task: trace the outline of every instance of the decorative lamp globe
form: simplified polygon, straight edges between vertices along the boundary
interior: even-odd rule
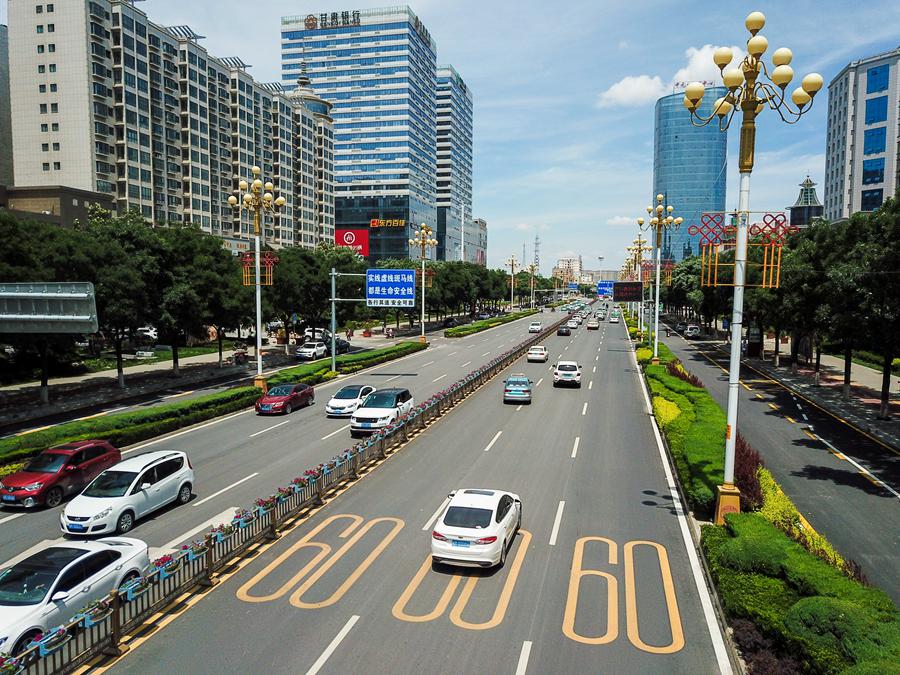
[[[272,182],[271,181],[267,182],[266,182],[264,188],[265,186],[266,191],[271,192],[274,190],[274,186]]]
[[[802,87],[797,87],[792,93],[791,99],[796,106],[801,109],[810,102],[811,98],[810,94],[805,91]]]
[[[792,60],[792,51],[788,48],[782,47],[773,52],[772,57],[772,61],[775,67],[790,64]]]
[[[228,204],[233,207],[237,205],[238,204],[238,200],[236,196],[232,195],[228,197]]]
[[[744,81],[743,71],[739,68],[729,68],[723,72],[723,81],[726,87],[733,91],[739,87]]]
[[[754,35],[765,26],[765,16],[762,12],[754,11],[747,16],[745,20],[745,25],[749,32],[750,32]]]
[[[258,176],[261,172],[261,170],[259,166],[252,166],[251,171],[254,176]]]
[[[713,56],[714,63],[721,69],[730,64],[733,58],[733,52],[731,48],[726,46],[722,46],[715,49]]]
[[[764,54],[768,47],[768,39],[761,35],[755,35],[747,41],[748,53],[755,58],[759,58]]]
[[[801,85],[804,91],[812,97],[823,87],[823,79],[821,75],[817,73],[810,73],[803,78]]]
[[[239,188],[241,191],[245,191],[248,189],[248,185],[247,181],[242,179],[239,183]]]
[[[773,69],[771,76],[772,81],[778,86],[783,89],[789,84],[793,77],[793,69],[788,65],[778,65]]]
[[[275,201],[275,205],[280,208],[284,206],[286,202],[285,198],[283,196],[279,196]]]
[[[713,108],[715,114],[722,118],[729,114],[733,108],[732,103],[725,97],[720,97],[715,102]]]
[[[699,102],[703,97],[705,90],[705,88],[703,84],[699,82],[691,82],[685,89],[685,96],[693,102]]]

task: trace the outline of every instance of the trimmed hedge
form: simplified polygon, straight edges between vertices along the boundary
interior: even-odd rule
[[[48,447],[72,441],[103,438],[119,448],[245,408],[255,402],[260,396],[259,388],[250,386],[238,387],[189,400],[150,408],[65,423],[44,430],[0,440],[0,462],[6,463],[30,456]],[[425,349],[427,345],[416,342],[403,342],[383,349],[338,356],[337,361],[339,372],[347,373],[394,359]],[[330,371],[330,361],[305,364],[281,371],[268,379],[270,385],[288,382],[318,383],[337,377],[338,373]]]
[[[729,514],[726,526],[707,526],[702,529],[701,543],[728,617],[750,618],[785,653],[801,660],[804,669],[814,672],[838,673],[855,665],[854,673],[891,672],[880,668],[881,663],[900,663],[900,614],[889,597],[882,591],[860,584],[809,552],[775,527],[760,514]]]
[[[526,310],[471,323],[464,326],[448,329],[444,331],[444,337],[451,338],[458,337],[462,337],[479,332],[535,314],[539,311],[537,310]]]

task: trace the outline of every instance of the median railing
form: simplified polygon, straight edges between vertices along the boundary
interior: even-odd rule
[[[553,333],[569,317],[565,314],[546,330],[536,334],[427,399],[393,424],[340,453],[329,461],[307,470],[271,495],[257,499],[252,508],[238,509],[231,522],[218,525],[200,539],[184,545],[181,550],[156,560],[136,578],[130,580],[101,600],[85,608],[64,624],[36,639],[17,657],[0,656],[0,672],[45,675],[70,672],[100,656],[117,656],[127,650],[121,639],[187,591],[199,586],[210,586],[216,584],[216,573],[256,543],[278,539],[281,527],[305,511],[323,503],[327,495],[342,486],[356,480],[360,471],[371,468],[454,407],[468,396],[518,359],[532,346]]]

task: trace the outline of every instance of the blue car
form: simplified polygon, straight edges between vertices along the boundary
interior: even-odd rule
[[[532,397],[532,383],[526,375],[522,374],[510,375],[504,383],[504,394],[503,399],[504,403],[510,402],[525,403],[531,403]]]

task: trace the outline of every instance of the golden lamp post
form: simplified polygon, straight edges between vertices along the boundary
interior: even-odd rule
[[[510,294],[510,313],[513,313],[515,281],[515,272],[518,265],[518,261],[514,254],[507,259],[505,265],[511,269]]]
[[[638,280],[642,282],[642,263],[644,258],[644,254],[652,249],[639,231],[637,238],[633,241],[633,245],[626,248],[632,256],[632,266],[637,272]],[[640,306],[638,310],[639,322],[639,329],[643,335],[645,329],[644,322],[644,317],[643,282]],[[639,224],[644,219],[638,219]]]
[[[420,342],[426,343],[425,328],[425,286],[426,282],[425,269],[425,265],[428,249],[432,247],[436,247],[438,243],[434,238],[432,229],[423,222],[419,228],[409,240],[410,247],[420,247],[421,273],[421,327]]]
[[[666,197],[662,194],[656,194],[657,203],[655,207],[649,205],[646,209],[651,216],[648,227],[653,228],[655,236],[655,247],[656,251],[655,270],[656,274],[655,285],[653,358],[652,363],[659,364],[658,351],[659,307],[660,285],[661,253],[662,235],[663,229],[678,228],[684,220],[680,217],[673,216],[674,207],[665,203]],[[643,228],[645,222],[643,218],[638,218],[637,222],[639,226]]]
[[[261,351],[262,341],[260,256],[261,221],[263,213],[275,214],[285,205],[286,201],[282,196],[274,197],[272,192],[276,189],[272,182],[265,182],[260,178],[261,170],[259,166],[253,166],[251,170],[253,177],[250,183],[243,179],[239,180],[239,188],[236,193],[229,196],[227,202],[236,211],[245,210],[253,214],[255,261],[256,335],[257,375],[254,379],[254,385],[266,390],[266,382],[263,376],[263,364]]]
[[[768,48],[768,41],[760,32],[765,24],[765,16],[760,12],[753,12],[745,18],[745,25],[751,36],[747,41],[747,55],[732,67],[733,53],[727,46],[715,49],[713,60],[719,68],[728,93],[714,102],[711,116],[703,117],[697,113],[704,94],[704,85],[693,81],[685,90],[684,103],[695,126],[704,126],[717,118],[720,131],[727,131],[739,107],[741,114],[739,160],[740,182],[738,223],[735,235],[734,288],[725,455],[724,484],[719,487],[715,521],[722,523],[726,513],[739,511],[739,493],[734,484],[734,474],[739,386],[740,352],[750,204],[749,199],[750,177],[754,164],[756,117],[767,108],[777,112],[782,121],[793,125],[810,109],[813,98],[823,85],[823,77],[817,73],[810,73],[803,78],[800,86],[793,90],[788,101],[786,88],[795,75],[790,65],[793,56],[790,49],[782,47],[773,51],[771,71],[762,58]]]

